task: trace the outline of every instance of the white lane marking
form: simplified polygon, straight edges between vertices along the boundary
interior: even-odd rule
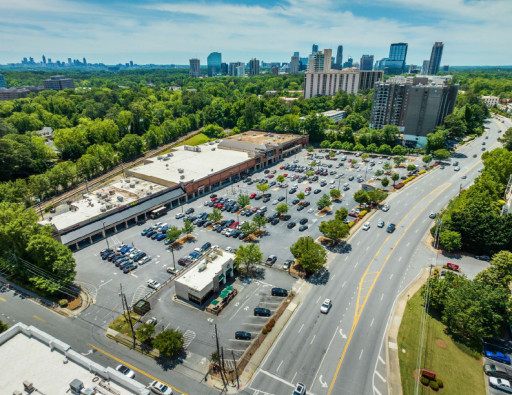
[[[294,376],[293,376],[291,381],[292,383],[296,381],[294,380],[297,374],[297,372],[295,372]]]
[[[318,369],[313,380],[313,384],[316,380],[316,378],[319,372],[325,358],[327,354],[327,352],[325,352],[319,365],[318,364]],[[335,337],[338,332],[339,326],[338,326],[334,332],[329,344],[327,350],[331,349],[331,345]],[[293,380],[292,381],[293,383]]]
[[[365,349],[362,349],[359,357],[359,359],[360,361],[364,350]]]
[[[283,362],[283,359],[279,364],[276,370],[276,374],[278,372]]]
[[[375,369],[375,374],[384,382],[388,381],[376,370]]]
[[[303,323],[300,328],[298,332],[299,334],[301,332],[304,326],[304,323]]]
[[[333,276],[332,275],[331,280],[334,279],[335,275],[334,273]]]
[[[399,257],[398,261],[400,262],[402,259],[402,257]]]
[[[385,365],[386,364],[383,358],[379,355],[378,358],[381,363]]]
[[[373,385],[374,394],[376,393],[378,395],[382,395],[380,391],[378,391],[378,389],[374,386]]]
[[[371,328],[374,322],[374,318],[373,317],[370,325]]]
[[[312,345],[316,337],[316,334],[315,334],[312,339],[310,343],[310,345]]]
[[[366,250],[367,252],[369,250],[370,246],[368,246]]]
[[[320,295],[316,302],[317,305],[319,301],[320,301],[321,297]]]
[[[293,388],[295,388],[295,385],[275,375],[264,370],[260,369],[260,372],[267,375],[268,376],[289,386]],[[292,378],[292,382],[294,382],[294,381]],[[294,376],[293,378],[295,378],[295,374]]]
[[[99,285],[98,288],[100,288],[105,285],[112,281],[112,279],[109,279],[109,280]]]
[[[390,276],[390,280],[391,280],[394,274],[392,273]]]
[[[381,300],[382,302],[384,295],[384,293],[382,293],[380,301]]]

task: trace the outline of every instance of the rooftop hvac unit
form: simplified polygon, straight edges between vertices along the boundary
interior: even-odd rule
[[[100,210],[102,212],[106,212],[106,208],[105,207],[101,207]]]
[[[117,196],[117,200],[120,202],[122,202],[124,200],[123,196],[119,196],[121,195]]]
[[[180,175],[180,179],[182,180],[186,178],[185,177],[184,175]]]
[[[180,168],[178,168],[178,173],[182,174],[183,172],[184,174],[184,169]]]
[[[215,151],[216,149],[217,148],[213,147],[212,146],[211,151]]]
[[[108,210],[112,209],[112,203],[111,205],[110,203],[106,205],[106,209]]]
[[[129,188],[135,188],[135,184],[133,183],[132,182],[129,186],[131,187]]]
[[[29,393],[35,390],[35,387],[34,387],[32,382],[28,380],[24,380],[26,381],[23,381],[23,384],[25,391],[29,392]]]
[[[172,153],[168,153],[167,155],[168,157],[172,157],[174,155]]]
[[[146,195],[151,195],[152,193],[152,191],[148,191],[150,190],[146,191]]]
[[[256,133],[253,133],[252,136],[255,137],[256,135]]]
[[[96,192],[96,195],[99,197],[103,196],[102,195],[102,193],[100,192]]]
[[[135,180],[135,184],[139,184],[140,182],[140,180]]]
[[[206,263],[201,263],[198,267],[198,271],[201,272],[205,270],[206,270],[207,266]]]
[[[130,179],[128,178],[124,180],[125,182],[126,183],[130,183]]]
[[[153,190],[153,185],[150,185],[149,188],[151,190]]]
[[[109,193],[110,195],[114,195],[115,193],[115,191],[114,190],[110,190]]]
[[[171,158],[169,157],[164,157],[163,160],[165,161],[167,161]]]
[[[241,141],[243,139],[240,137],[236,139],[239,141]]]

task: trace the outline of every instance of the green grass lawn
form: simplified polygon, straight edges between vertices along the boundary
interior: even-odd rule
[[[427,314],[424,338],[422,359],[423,361],[422,368],[436,372],[438,376],[444,383],[443,395],[456,394],[464,395],[469,394],[485,394],[485,382],[481,361],[464,352],[444,331],[445,326],[438,320]],[[409,300],[400,326],[398,338],[398,347],[403,395],[414,394],[415,384],[414,372],[417,364],[421,322],[423,309],[421,289]],[[435,392],[419,384],[420,389],[419,394],[431,394]]]
[[[180,146],[185,145],[189,145],[194,146],[209,142],[209,138],[204,134],[203,133],[199,133],[195,135],[177,145]]]
[[[130,325],[129,320],[127,320],[123,315],[118,316],[113,322],[109,324],[109,328],[116,330],[116,331],[131,337],[132,336],[133,336]],[[135,325],[140,318],[140,315],[137,314],[133,312],[130,312],[131,320],[132,320],[132,324]]]

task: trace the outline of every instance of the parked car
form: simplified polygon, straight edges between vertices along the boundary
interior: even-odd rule
[[[136,269],[139,266],[135,263],[130,263],[130,264],[124,267],[123,269],[123,273],[127,274]]]
[[[509,356],[504,354],[500,352],[495,352],[487,350],[485,350],[485,357],[502,363],[509,364],[511,363],[511,360]]]
[[[283,264],[282,268],[284,269],[282,270],[289,270],[292,265],[293,265],[293,261],[290,259],[286,260]]]
[[[388,205],[384,205],[382,208],[382,211],[386,212],[389,211],[390,207]]]
[[[486,364],[482,367],[486,375],[495,377],[502,378],[509,380],[512,380],[512,373],[509,369],[500,367],[493,364]]]
[[[291,229],[295,227],[296,225],[296,223],[292,221],[293,222],[289,222],[287,226],[288,229]]]
[[[288,296],[288,292],[286,289],[280,288],[272,288],[271,291],[271,295],[274,296],[286,297]]]
[[[306,386],[302,383],[298,382],[296,386],[294,391],[292,395],[306,395]]]
[[[299,231],[302,232],[308,229],[308,226],[307,225],[303,225],[299,227]]]
[[[157,290],[161,285],[158,281],[150,279],[148,280],[147,281],[147,285],[148,287]]]
[[[141,259],[138,263],[140,264],[138,265],[142,265],[149,262],[152,258],[148,256],[145,256],[145,257]]]
[[[180,219],[184,217],[185,215],[182,213],[178,213],[175,215],[175,219]]]
[[[135,376],[135,372],[126,366],[121,364],[116,367],[116,370],[129,378],[132,378],[132,380]]]
[[[489,377],[489,385],[492,387],[508,393],[512,393],[512,387],[510,381],[505,379],[493,377]]]
[[[251,333],[243,331],[236,331],[235,334],[235,339],[242,340],[251,340],[252,338],[252,337]]]
[[[275,263],[277,259],[276,255],[270,255],[265,262],[266,265],[271,266]]]
[[[308,219],[307,218],[304,218],[300,219],[299,223],[302,225],[306,224],[308,221]]]
[[[264,316],[268,317],[271,315],[271,311],[268,309],[264,308],[260,308],[256,307],[258,308],[254,308],[254,316]]]
[[[156,381],[151,382],[149,386],[149,388],[152,392],[157,394],[160,395],[173,395],[173,393],[172,389],[160,382],[155,380]]]
[[[459,271],[460,269],[460,268],[459,264],[456,264],[451,262],[447,262],[446,267],[451,270],[455,271]]]

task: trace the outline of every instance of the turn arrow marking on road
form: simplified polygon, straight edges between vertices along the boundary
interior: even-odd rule
[[[344,334],[343,333],[341,328],[339,331],[339,332],[343,339],[347,339],[347,336]]]
[[[319,381],[321,385],[323,388],[327,388],[327,382],[322,381],[322,375],[319,376]]]

